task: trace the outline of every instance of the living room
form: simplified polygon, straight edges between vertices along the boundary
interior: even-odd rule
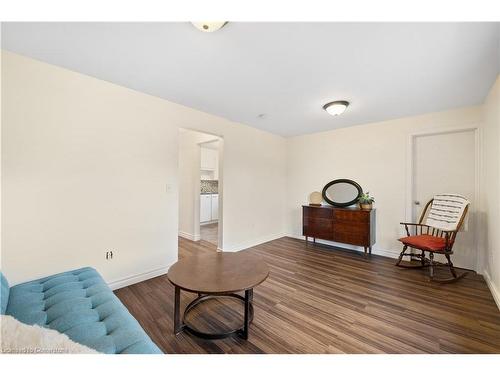
[[[166,22],[1,22],[2,146],[2,353],[231,354],[436,354],[500,353],[500,75],[500,22],[490,22],[342,22],[238,22],[192,22],[182,18]]]

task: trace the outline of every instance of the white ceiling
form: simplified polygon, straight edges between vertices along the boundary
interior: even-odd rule
[[[2,48],[134,89],[284,136],[303,134],[482,103],[500,68],[500,23],[229,23],[217,33],[202,33],[187,23],[2,23]],[[349,100],[352,104],[342,116],[332,117],[321,109],[324,104],[333,100]]]

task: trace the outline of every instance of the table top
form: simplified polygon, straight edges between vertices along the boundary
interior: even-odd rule
[[[269,276],[269,268],[266,263],[256,256],[244,251],[238,252],[220,252],[208,255],[192,256],[180,260],[170,267],[167,276],[171,283],[184,290],[196,293],[218,294],[231,293],[242,291],[253,288],[263,282]]]

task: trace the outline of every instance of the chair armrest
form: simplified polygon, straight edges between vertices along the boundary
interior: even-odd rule
[[[399,224],[404,225],[407,235],[407,236],[411,236],[410,232],[409,227],[410,226],[415,228],[415,235],[419,234],[418,233],[418,228],[420,228],[420,234],[424,234],[421,228],[434,228],[430,226],[425,224],[415,223],[402,222]],[[450,237],[457,231],[451,230],[446,230],[438,229],[438,233],[441,232],[446,240],[446,245],[448,248],[448,244],[450,240]],[[429,234],[429,230],[427,230],[427,234]],[[433,234],[434,232],[435,229],[433,229]]]
[[[415,227],[415,234],[416,236],[418,232],[417,229],[420,228],[420,234],[422,234],[422,228],[424,227],[429,228],[431,227],[425,224],[415,223],[402,222],[399,224],[404,225],[407,235],[407,236],[411,236],[410,231],[408,227],[410,226]]]
[[[429,227],[428,225],[424,224],[416,223],[400,222],[401,225],[405,225],[405,226],[409,225],[414,226],[422,226]]]

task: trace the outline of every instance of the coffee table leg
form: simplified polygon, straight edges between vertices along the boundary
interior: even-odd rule
[[[174,308],[174,334],[178,334],[182,331],[180,319],[180,288],[176,286],[175,287]]]
[[[250,314],[250,306],[253,295],[253,289],[250,289],[245,291],[245,295],[244,316],[244,325],[242,334],[242,338],[246,340],[248,339],[249,326]]]

